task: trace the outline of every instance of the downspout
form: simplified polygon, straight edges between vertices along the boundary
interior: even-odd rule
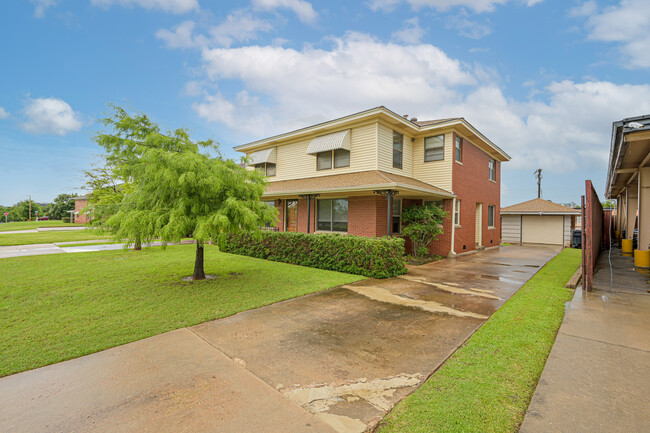
[[[456,199],[454,196],[452,204],[452,213],[451,224],[452,228],[451,233],[451,249],[449,255],[450,256],[452,257],[456,255],[455,250],[455,217],[456,203]]]

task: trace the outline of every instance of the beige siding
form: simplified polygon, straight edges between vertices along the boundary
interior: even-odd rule
[[[357,172],[371,170],[375,170],[377,166],[376,159],[376,140],[377,132],[376,121],[356,126],[351,128],[350,159],[350,166],[325,170],[316,170],[316,156],[307,154],[308,145],[316,135],[300,140],[290,142],[277,146],[277,156],[276,175],[268,179],[272,182],[277,181]]]
[[[405,134],[405,131],[397,128],[396,131],[403,134],[403,160],[402,169],[393,167],[393,128],[380,123],[378,127],[378,169],[387,172],[413,177],[413,160],[412,149],[413,145],[411,140],[412,136]]]
[[[535,243],[546,244],[563,245],[563,237],[564,231],[563,216],[553,215],[523,215],[523,243]]]
[[[444,160],[428,162],[424,162],[424,140],[425,136],[416,137],[412,147],[412,151],[413,177],[420,180],[448,191],[452,191],[453,135],[451,132],[446,132],[444,142]],[[438,135],[442,133],[437,132],[431,135]]]
[[[521,220],[521,215],[502,215],[502,242],[507,243],[519,243],[521,240],[520,234]]]
[[[571,215],[567,215],[563,217],[564,219],[564,246],[568,246],[567,247],[571,245],[571,236],[572,238],[571,229]]]

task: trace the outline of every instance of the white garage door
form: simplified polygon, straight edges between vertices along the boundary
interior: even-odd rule
[[[563,245],[563,216],[557,216],[523,215],[523,230],[522,242],[527,243],[554,244],[559,245]]]

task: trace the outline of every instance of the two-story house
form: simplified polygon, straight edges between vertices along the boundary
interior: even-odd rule
[[[443,207],[449,216],[443,224],[443,234],[428,247],[433,254],[447,255],[500,245],[500,163],[511,159],[508,155],[462,118],[422,121],[397,114],[381,106],[376,108],[235,147],[248,156],[248,167],[264,172],[270,182],[263,198],[280,211],[276,225],[279,230],[311,233],[328,232],[365,236],[399,236],[402,227],[401,214],[404,207],[431,202]]]

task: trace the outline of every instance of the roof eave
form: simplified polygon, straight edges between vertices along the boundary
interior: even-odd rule
[[[265,192],[263,197],[275,197],[294,196],[304,194],[324,194],[339,193],[364,192],[385,189],[398,189],[412,191],[429,195],[447,198],[456,198],[455,194],[443,190],[437,191],[433,191],[429,189],[405,184],[397,182],[392,183],[387,183],[351,186],[347,187],[337,187],[314,189],[297,190],[273,192]]]

